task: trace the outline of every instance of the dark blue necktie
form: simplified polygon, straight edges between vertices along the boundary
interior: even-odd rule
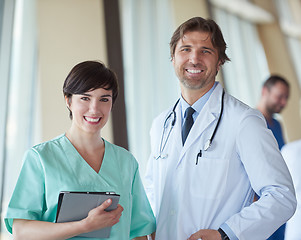
[[[185,120],[184,124],[182,128],[182,138],[183,146],[185,142],[191,128],[194,122],[193,118],[192,116],[195,111],[192,107],[188,107],[185,112]]]

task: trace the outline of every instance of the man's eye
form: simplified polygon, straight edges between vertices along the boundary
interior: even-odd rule
[[[87,97],[82,97],[81,100],[82,100],[86,101],[90,99]]]
[[[99,100],[102,102],[108,102],[110,100],[107,98],[103,98]]]

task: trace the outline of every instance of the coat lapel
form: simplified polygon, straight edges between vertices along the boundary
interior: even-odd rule
[[[204,106],[202,110],[194,123],[186,140],[185,144],[182,148],[180,156],[178,160],[177,166],[180,164],[184,157],[186,152],[187,152],[196,141],[207,141],[208,139],[202,139],[203,133],[211,126],[213,122],[216,122],[220,113],[221,103],[221,98],[223,89],[221,85],[219,84],[218,84],[212,93],[206,104]],[[212,133],[208,133],[207,135],[209,134],[209,139]],[[181,126],[179,126],[180,128],[180,133],[181,131]],[[204,143],[200,145],[202,146],[206,143]],[[181,140],[181,135],[180,138]]]
[[[182,149],[182,138],[181,131],[182,127],[181,116],[181,108],[179,103],[176,109],[176,123],[174,127],[175,127],[174,132],[175,136],[172,137],[173,141],[174,141],[172,145],[174,145],[176,147],[176,151],[177,153],[181,153]]]

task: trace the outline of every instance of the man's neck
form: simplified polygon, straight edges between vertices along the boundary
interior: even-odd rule
[[[268,123],[270,124],[272,123],[273,115],[274,114],[272,114],[266,110],[263,106],[259,104],[257,107],[257,108],[263,115]]]
[[[191,89],[184,87],[181,83],[181,93],[184,100],[191,106],[203,96],[213,87],[215,82],[214,81],[212,85],[208,85],[207,87],[199,89]]]

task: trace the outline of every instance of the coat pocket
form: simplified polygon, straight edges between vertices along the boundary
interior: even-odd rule
[[[224,193],[226,186],[228,171],[229,163],[229,159],[222,159],[201,157],[198,162],[198,164],[191,167],[188,178],[188,184],[191,196],[194,196],[199,198],[214,199],[218,199],[222,197]]]

